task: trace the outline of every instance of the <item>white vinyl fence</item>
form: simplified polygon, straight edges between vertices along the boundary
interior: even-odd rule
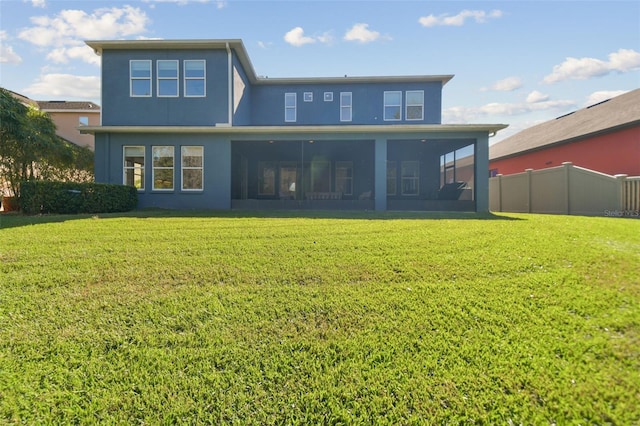
[[[525,172],[506,176],[500,175],[489,179],[489,198],[490,210],[497,212],[513,212],[608,216],[640,217],[640,177],[629,177],[625,175],[612,176],[576,166],[567,161],[561,166],[539,170],[527,169]]]

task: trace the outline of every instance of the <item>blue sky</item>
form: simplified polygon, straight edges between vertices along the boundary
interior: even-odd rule
[[[102,2],[93,0],[1,0],[0,5],[0,86],[39,100],[91,100],[99,104],[100,60],[82,41],[89,39],[192,39],[241,38],[258,75],[274,77],[455,74],[443,90],[443,123],[505,123],[511,126],[493,138],[494,142],[532,125],[640,87],[640,1],[359,1],[352,0],[334,1],[148,0]]]

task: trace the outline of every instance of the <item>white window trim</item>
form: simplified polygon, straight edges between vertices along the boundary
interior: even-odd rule
[[[152,97],[152,73],[153,75],[152,68],[152,60],[129,60],[130,66],[130,97]],[[149,65],[149,77],[134,77],[132,74],[132,62],[147,62]],[[133,80],[149,80],[149,95],[135,95],[133,92]]]
[[[179,60],[156,60],[156,70],[157,82],[156,87],[157,97],[179,97]],[[160,77],[160,71],[159,66],[160,62],[174,62],[176,71],[176,77]],[[176,90],[176,95],[160,95],[160,80],[175,80]]]
[[[189,60],[184,60],[183,65],[183,72],[184,80],[183,78],[184,84],[183,89],[184,97],[193,98],[199,98],[206,97],[207,90],[206,83],[207,70],[206,67],[206,60],[202,59],[187,59]],[[187,77],[186,67],[188,62],[203,62],[203,77]],[[203,95],[189,95],[187,91],[187,80],[203,80]]]
[[[384,121],[402,121],[402,91],[385,91],[383,95],[383,117]],[[398,118],[387,118],[386,111],[387,107],[399,107],[400,117]],[[387,104],[387,94],[400,94],[400,104]]]
[[[324,92],[324,101],[327,102],[333,102],[333,92]]]
[[[152,191],[157,192],[170,192],[175,190],[175,171],[176,167],[175,156],[175,146],[171,145],[157,145],[151,147],[152,151],[151,159],[152,179]],[[163,148],[166,147],[172,148],[173,158],[173,167],[157,167],[153,164],[154,158],[154,154],[153,152],[155,148]],[[171,169],[173,175],[171,188],[155,188],[155,175],[156,169],[161,170],[167,170]]]
[[[122,178],[123,185],[127,185],[126,178],[127,170],[135,170],[137,169],[142,171],[141,188],[137,188],[137,192],[144,192],[145,188],[145,178],[144,173],[145,175],[146,161],[146,149],[144,146],[136,145],[126,145],[122,147],[123,159],[123,180]],[[142,148],[143,152],[143,163],[142,167],[126,167],[126,148]]]
[[[420,121],[424,120],[424,91],[422,90],[411,90],[405,92],[405,98],[406,102],[405,109],[405,116],[407,121]],[[420,106],[421,108],[421,117],[419,118],[409,118],[408,110],[410,106],[414,107],[416,106]],[[409,93],[422,93],[422,103],[420,104],[409,104]]]
[[[303,101],[306,102],[313,102],[313,92],[304,92],[303,95]]]
[[[294,92],[289,92],[285,93],[285,101],[284,108],[285,106],[284,117],[284,121],[287,122],[296,122],[297,120],[297,94]],[[292,120],[288,120],[287,117],[287,110],[289,110],[292,109],[294,113],[293,115],[294,115]],[[294,102],[293,106],[287,106],[287,97],[291,97],[292,95]]]
[[[203,192],[204,190],[204,153],[204,146],[200,145],[188,145],[184,146],[181,146],[180,153],[180,158],[181,172],[180,174],[181,178],[181,191],[188,192]],[[197,167],[193,166],[184,166],[183,162],[184,154],[183,148],[200,148],[202,158],[202,162],[201,166]],[[202,188],[184,188],[184,170],[200,170],[202,174]],[[175,159],[174,162],[175,165]]]
[[[353,117],[353,99],[352,92],[340,92],[340,122],[351,122]],[[349,119],[343,119],[343,115],[342,113],[343,109],[348,109],[349,113]],[[350,100],[349,105],[344,105],[343,100],[343,95],[348,95],[349,99]]]

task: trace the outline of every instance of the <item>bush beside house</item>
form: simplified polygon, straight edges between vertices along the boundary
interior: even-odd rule
[[[137,205],[137,191],[135,187],[111,184],[35,181],[21,183],[20,207],[25,214],[55,213],[64,214],[123,212],[133,210]]]

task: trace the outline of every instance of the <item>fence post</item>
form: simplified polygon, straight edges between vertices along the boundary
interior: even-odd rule
[[[527,174],[527,204],[528,210],[527,208],[528,213],[532,213],[533,212],[532,205],[532,174],[533,170],[532,168],[528,168],[524,170]]]
[[[570,201],[571,197],[570,190],[570,175],[573,164],[572,162],[563,162],[562,165],[564,166],[565,176],[565,214],[570,215],[571,211],[570,207],[571,205]]]
[[[498,194],[499,212],[502,212],[502,187],[502,174],[497,174],[496,176],[498,179]]]
[[[626,190],[626,178],[629,176],[626,174],[617,174],[613,176],[616,178],[618,184],[617,193],[617,203],[616,208],[620,210],[628,210],[628,200],[629,196]]]

